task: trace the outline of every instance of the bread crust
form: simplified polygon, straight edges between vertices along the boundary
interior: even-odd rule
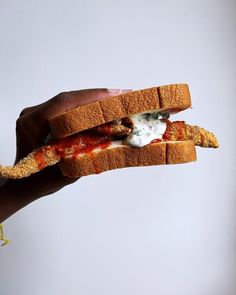
[[[111,121],[129,116],[129,115],[143,112],[151,110],[167,110],[173,112],[184,110],[191,106],[191,101],[189,89],[187,84],[172,84],[158,87],[154,87],[146,89],[134,91],[105,99],[101,101],[97,101],[71,110],[49,119],[49,122],[52,134],[55,138],[62,138]]]
[[[59,162],[59,166],[62,172],[65,176],[74,177],[74,178],[92,174],[96,174],[115,169],[128,167],[147,166],[171,164],[178,164],[196,161],[196,149],[193,141],[189,140],[187,141],[167,142],[153,143],[141,148],[137,148],[123,145],[119,147],[113,147],[104,149],[99,151],[95,151],[90,153],[76,156],[75,155],[66,157]]]

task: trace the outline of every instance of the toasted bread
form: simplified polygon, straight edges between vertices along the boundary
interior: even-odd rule
[[[196,161],[196,149],[193,141],[189,140],[187,141],[165,142],[150,144],[142,148],[137,148],[119,144],[100,150],[96,150],[88,154],[83,154],[67,156],[59,162],[59,166],[63,174],[70,177],[79,177],[88,175],[101,173],[105,171],[121,168],[129,167],[146,166],[187,163],[188,162]]]
[[[85,105],[79,107],[68,111],[50,119],[49,122],[52,134],[56,138],[62,138],[111,121],[118,119],[124,118],[130,115],[145,112],[151,110],[156,110],[158,111],[167,110],[172,113],[184,110],[191,106],[191,101],[189,89],[187,84],[173,84],[157,87],[153,87],[148,89],[133,91],[123,94]]]

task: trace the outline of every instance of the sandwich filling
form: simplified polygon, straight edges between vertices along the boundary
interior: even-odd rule
[[[129,118],[133,125],[133,128],[131,132],[127,137],[125,142],[129,145],[136,147],[142,147],[146,145],[151,143],[154,140],[159,139],[161,140],[165,132],[167,127],[166,122],[162,119],[168,119],[170,115],[168,114],[170,113],[150,112],[152,113],[145,113],[133,115],[129,117]]]
[[[136,148],[140,148],[149,144],[153,144],[161,142],[174,141],[179,141],[192,140],[195,145],[203,147],[211,147],[216,148],[219,146],[216,138],[214,134],[200,127],[186,124],[184,121],[176,121],[172,122],[168,120],[170,113],[158,112],[154,111],[137,114],[98,126],[61,139],[48,139],[45,145],[34,151],[13,166],[0,166],[0,177],[9,178],[19,178],[26,177],[43,169],[48,166],[54,165],[63,159],[69,156],[76,160],[77,158],[86,154],[90,157],[94,157],[96,153],[104,149],[108,149],[116,147],[129,146]]]

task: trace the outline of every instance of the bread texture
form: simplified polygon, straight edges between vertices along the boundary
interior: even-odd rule
[[[178,112],[186,109],[191,106],[191,101],[189,89],[187,84],[172,84],[163,86],[133,91],[123,94],[105,99],[101,101],[97,101],[68,111],[50,119],[49,122],[52,134],[56,138],[62,138],[88,129],[100,125],[119,119],[124,118],[130,115],[140,113],[151,110],[161,110],[159,111],[167,110],[171,112]]]
[[[191,139],[187,141],[165,142],[153,143],[141,148],[137,148],[129,146],[123,145],[111,147],[105,149],[94,151],[88,154],[84,154],[68,156],[63,159],[58,163],[63,175],[75,178],[92,174],[98,174],[110,170],[128,167],[147,166],[171,164],[178,164],[196,161],[196,152],[194,143]]]

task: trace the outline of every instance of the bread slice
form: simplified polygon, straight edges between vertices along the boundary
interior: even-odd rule
[[[83,154],[67,156],[59,162],[59,166],[63,174],[70,177],[79,177],[93,174],[97,174],[109,170],[128,167],[147,166],[171,164],[178,164],[196,161],[196,152],[194,142],[190,140],[186,141],[166,142],[153,143],[141,148],[137,148],[129,146],[122,145],[122,142],[115,142],[110,147],[103,149],[97,149],[92,152],[87,154]]]
[[[142,90],[133,91],[99,101],[84,105],[61,114],[50,119],[49,122],[52,134],[56,138],[62,138],[102,124],[134,114],[140,113],[151,110],[160,110],[158,111],[166,110],[172,112],[172,113],[187,109],[191,106],[191,101],[189,89],[187,84],[172,84],[158,87],[154,87]]]

